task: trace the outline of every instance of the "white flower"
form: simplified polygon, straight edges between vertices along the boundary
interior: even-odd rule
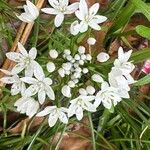
[[[79,46],[78,51],[80,54],[84,54],[85,52],[85,47],[83,46]]]
[[[90,61],[92,58],[93,57],[89,54],[86,54],[86,60]]]
[[[24,13],[23,13],[19,16],[17,16],[21,21],[29,23],[34,22],[34,21],[39,15],[39,9],[32,3],[28,0],[26,0],[26,4],[28,4],[23,6],[25,11]]]
[[[88,30],[88,26],[89,26],[95,30],[99,30],[102,28],[97,24],[99,24],[107,20],[108,19],[104,16],[98,15],[96,15],[99,9],[99,3],[96,3],[89,8],[88,7],[88,6],[85,0],[80,0],[79,6],[79,10],[76,11],[75,14],[79,20],[81,20],[80,24],[78,25],[76,21],[76,27],[75,25],[74,30],[77,30],[76,31],[76,32],[74,31],[74,35],[75,33],[78,34],[78,32],[81,32],[82,33]],[[75,22],[72,23],[75,24]]]
[[[103,52],[102,52],[98,54],[97,57],[97,61],[102,62],[106,62],[110,57],[107,53]]]
[[[86,87],[86,90],[88,94],[93,95],[95,92],[95,88],[92,86],[90,85]]]
[[[132,51],[132,50],[129,51],[124,53],[123,49],[121,46],[118,51],[118,60],[117,58],[114,62],[114,67],[118,68],[119,69],[123,72],[124,75],[127,74],[131,73],[135,67],[131,62],[128,62],[129,59],[131,55]]]
[[[48,73],[49,71],[50,73],[54,71],[56,68],[54,63],[52,62],[48,62],[46,66],[47,66]]]
[[[72,80],[68,82],[68,86],[71,88],[74,88],[75,86],[75,84]]]
[[[18,45],[19,53],[15,52],[10,52],[6,53],[7,58],[17,63],[13,68],[12,70],[12,74],[17,74],[21,72],[21,71],[25,69],[25,76],[31,76],[33,75],[34,67],[34,66],[38,64],[37,63],[34,59],[36,58],[37,52],[36,48],[31,48],[31,49],[28,54],[27,52],[21,43],[18,42]]]
[[[42,117],[40,116],[45,116],[49,114],[48,122],[50,127],[53,127],[56,123],[58,119],[65,124],[69,123],[68,122],[68,119],[66,114],[68,110],[66,109],[68,108],[62,107],[58,108],[57,106],[49,106],[47,107],[42,111],[37,114],[37,116]]]
[[[68,6],[69,2],[69,0],[48,0],[50,4],[53,8],[45,8],[41,9],[42,11],[48,14],[51,14],[56,15],[54,22],[55,26],[58,27],[61,25],[64,20],[64,15],[67,14],[71,14],[75,12],[78,8],[79,3],[77,2],[72,4]]]
[[[6,70],[0,69],[0,70],[6,74],[7,75],[9,76],[5,77],[4,77],[0,79],[1,82],[8,84],[12,84],[11,89],[11,95],[16,95],[20,93],[20,91],[22,95],[24,93],[26,88],[24,82],[21,81],[18,75],[14,74],[13,74],[10,72]]]
[[[73,22],[70,27],[70,33],[73,35],[77,35],[79,33],[80,29],[80,25],[78,21],[77,20]]]
[[[62,68],[61,67],[58,71],[58,72],[61,77],[64,77],[65,75],[65,70]]]
[[[36,66],[34,72],[34,74],[35,78],[29,77],[25,77],[21,78],[22,81],[26,83],[31,84],[26,90],[25,93],[27,96],[32,96],[36,94],[37,92],[38,94],[38,101],[41,103],[39,104],[43,104],[46,98],[46,94],[51,100],[54,100],[55,99],[55,95],[53,89],[49,86],[52,84],[52,80],[50,78],[46,78],[44,74],[43,70],[41,66]]]
[[[95,96],[91,96],[81,95],[80,96],[70,101],[71,104],[68,109],[68,117],[70,117],[74,115],[75,114],[78,120],[81,120],[83,117],[83,113],[84,109],[90,112],[94,112],[96,111],[96,107],[90,102],[93,101],[95,98]]]
[[[94,74],[93,76],[92,74],[92,80],[96,82],[101,83],[104,81],[102,77],[98,74]]]
[[[27,116],[29,116],[29,118],[33,117],[37,112],[39,108],[39,103],[32,98],[30,97],[22,96],[24,97],[22,97],[15,102],[14,106],[18,107],[17,108],[17,112],[18,111],[21,113],[26,113]]]
[[[54,59],[56,59],[58,57],[58,53],[55,49],[51,49],[49,52],[50,57]]]
[[[94,45],[96,43],[96,39],[91,37],[87,39],[87,43],[90,45]]]
[[[109,86],[110,85],[106,82],[103,82],[101,86],[101,90],[96,94],[96,96],[94,104],[97,108],[101,103],[102,101],[103,106],[108,109],[111,109],[112,106],[116,106],[118,102],[122,101],[121,100],[121,97],[120,97],[116,88]]]
[[[120,97],[124,98],[128,98],[130,97],[128,93],[128,92],[130,89],[129,85],[128,85],[129,83],[126,77],[122,75],[122,71],[116,68],[113,68],[109,74],[108,75],[108,79],[111,86],[116,88],[118,91],[118,95],[119,93]],[[127,75],[130,76],[130,75],[131,74]],[[132,77],[133,81],[134,81],[134,80]]]
[[[71,97],[71,89],[68,85],[64,85],[61,90],[62,94],[66,97]]]
[[[83,68],[82,72],[85,74],[87,74],[89,70],[87,68]]]

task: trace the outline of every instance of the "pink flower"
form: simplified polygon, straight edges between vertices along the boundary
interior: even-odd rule
[[[142,71],[147,74],[149,74],[150,72],[150,59],[148,60],[147,60],[143,66],[143,67]]]

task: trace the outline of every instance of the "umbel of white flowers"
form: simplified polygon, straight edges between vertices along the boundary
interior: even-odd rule
[[[14,95],[21,93],[21,97],[13,104],[17,107],[17,109],[20,113],[24,113],[31,118],[35,115],[40,116],[44,116],[49,114],[48,122],[50,127],[54,126],[58,120],[66,124],[68,123],[68,119],[74,115],[76,115],[77,119],[80,120],[83,118],[83,111],[95,112],[97,108],[102,103],[105,108],[110,109],[115,106],[124,98],[129,98],[129,93],[130,89],[129,85],[135,82],[131,75],[130,75],[134,68],[133,62],[128,61],[131,55],[132,50],[124,53],[122,47],[119,48],[118,53],[118,58],[114,60],[114,65],[108,75],[108,82],[103,79],[99,74],[93,74],[91,78],[93,81],[101,84],[101,89],[96,89],[92,86],[87,86],[86,89],[82,88],[79,89],[79,97],[76,92],[75,97],[72,97],[71,90],[70,92],[68,88],[72,83],[63,86],[65,94],[70,98],[71,97],[70,103],[69,108],[53,106],[48,106],[43,110],[37,114],[38,111],[39,111],[40,105],[44,103],[46,99],[46,94],[50,100],[55,100],[55,95],[53,89],[51,88],[52,82],[51,78],[46,77],[41,66],[34,60],[36,56],[37,52],[35,48],[32,48],[28,53],[25,49],[21,43],[18,43],[19,53],[14,52],[10,52],[5,55],[10,59],[16,62],[16,64],[11,72],[1,69],[7,76],[0,79],[3,82],[7,84],[11,84],[11,94]],[[66,49],[64,57],[70,60],[75,59],[75,58],[70,59],[68,56],[72,53]],[[83,47],[80,47],[78,50],[79,53],[83,55],[85,52]],[[55,59],[57,55],[58,56],[56,51],[52,51],[50,55],[53,56],[52,53],[55,54]],[[27,70],[24,74],[21,72]],[[29,71],[31,73],[25,73]],[[25,75],[24,78],[22,75]]]

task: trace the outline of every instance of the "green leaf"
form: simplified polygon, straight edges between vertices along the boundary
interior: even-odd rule
[[[139,81],[134,84],[136,86],[140,86],[150,83],[150,74],[147,75],[139,80]]]
[[[136,28],[136,32],[141,36],[150,40],[150,28],[146,27],[142,25],[138,25]]]
[[[130,59],[130,60],[134,62],[134,65],[136,62],[136,64],[144,61],[150,57],[150,48],[144,48],[146,49],[142,49],[132,54],[132,55]]]
[[[136,7],[138,9],[146,16],[144,17],[148,17],[147,18],[150,22],[150,8],[146,3],[141,0],[131,0],[131,1]]]

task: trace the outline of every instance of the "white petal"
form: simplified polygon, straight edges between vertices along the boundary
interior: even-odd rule
[[[98,54],[97,57],[97,61],[102,62],[106,62],[110,57],[107,53],[103,52],[102,52]]]
[[[25,95],[29,96],[33,96],[34,95],[38,92],[39,88],[37,85],[32,85],[28,87],[25,92]]]
[[[52,83],[52,82],[51,78],[44,78],[43,82],[48,85],[51,85]]]
[[[76,116],[79,121],[83,118],[83,109],[80,107],[79,106],[76,110]]]
[[[78,34],[80,29],[80,25],[78,21],[75,21],[71,24],[70,29],[70,33],[73,35],[77,35]]]
[[[17,95],[21,90],[20,84],[16,83],[14,83],[11,87],[11,95]]]
[[[68,85],[64,85],[66,86],[63,86],[61,90],[62,94],[66,97],[71,97],[71,90],[69,86]]]
[[[84,14],[80,13],[82,12],[78,10],[76,11],[75,12],[76,17],[80,20],[84,20],[85,17]]]
[[[88,15],[88,6],[85,0],[80,0],[79,7],[79,9],[82,15],[84,16]]]
[[[37,49],[33,47],[33,49],[32,47],[30,51],[29,52],[29,57],[34,60],[36,58],[37,54]]]
[[[45,87],[46,93],[51,100],[55,100],[55,95],[53,89],[49,86],[47,86]]]
[[[75,3],[74,3],[70,5],[67,7],[67,12],[66,10],[65,14],[71,14],[75,12],[78,8],[79,7],[79,3],[77,2]]]
[[[98,74],[94,74],[93,76],[92,74],[92,80],[96,82],[101,83],[104,81],[102,77]]]
[[[52,62],[48,62],[46,66],[49,73],[50,72],[51,73],[52,72],[56,69],[55,64]]]
[[[99,15],[95,15],[93,19],[97,24],[99,24],[105,22],[107,19],[107,17]]]
[[[88,24],[86,22],[82,21],[81,20],[80,27],[80,32],[82,33],[87,31],[88,29]]]
[[[88,23],[91,28],[95,30],[101,30],[101,27],[94,21],[92,20]]]
[[[4,77],[0,79],[0,81],[7,84],[11,84],[15,82],[14,78],[12,77]]]
[[[65,113],[61,112],[59,115],[59,117],[60,121],[64,123],[65,124],[69,123],[68,122],[68,119]]]
[[[32,23],[34,21],[32,17],[32,15],[31,17],[29,13],[23,13],[19,16],[16,16],[22,21],[28,23]]]
[[[64,19],[64,14],[60,13],[57,15],[56,16],[54,22],[55,26],[58,27],[61,25]]]
[[[99,97],[99,92],[98,92],[95,99],[94,104],[94,105],[96,108],[101,104],[102,100],[100,96]]]
[[[21,72],[25,67],[26,66],[22,63],[17,63],[19,64],[16,64],[13,68],[11,72],[13,73],[11,74],[17,74]]]
[[[34,70],[34,75],[39,81],[43,81],[43,80],[45,77],[42,67],[37,63],[33,64],[35,65]]]
[[[75,111],[77,107],[77,105],[73,104],[71,104],[68,109],[68,117],[70,117],[74,115],[75,113]]]
[[[37,80],[35,78],[29,77],[24,77],[20,79],[22,81],[29,84],[33,84],[37,83]]]
[[[37,7],[32,3],[28,0],[26,1],[28,9],[30,13],[34,18],[35,20],[37,16],[38,18],[39,12],[39,11]]]
[[[18,53],[14,52],[9,52],[7,53],[6,54],[7,58],[16,62],[20,62],[22,59],[22,55]]]
[[[58,118],[57,114],[53,115],[55,114],[50,114],[48,120],[49,126],[52,127],[55,125],[58,119]]]
[[[38,100],[40,104],[43,104],[45,100],[46,96],[46,94],[44,90],[40,89],[38,92]]]
[[[91,6],[89,10],[89,14],[93,16],[98,12],[99,8],[99,3],[95,3],[95,4]]]
[[[49,3],[52,7],[57,8],[59,5],[58,0],[48,0]]]
[[[32,77],[34,72],[34,63],[31,62],[25,69],[25,76],[28,77]]]
[[[18,43],[18,48],[20,53],[25,56],[28,56],[28,54],[26,50],[23,45],[19,42]]]
[[[56,106],[47,106],[43,111],[39,112],[36,116],[40,116],[39,117],[48,115],[53,109],[56,109]]]
[[[42,9],[41,10],[41,11],[47,14],[51,14],[56,15],[60,12],[58,10],[51,8],[44,8]]]

